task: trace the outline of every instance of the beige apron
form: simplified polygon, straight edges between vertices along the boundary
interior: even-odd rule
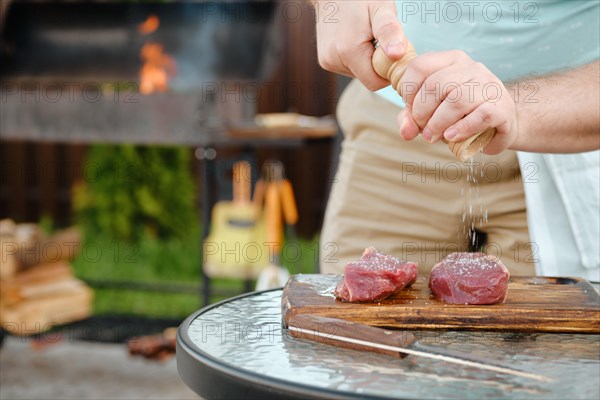
[[[514,275],[532,275],[534,271],[535,246],[530,245],[527,225],[525,201],[519,166],[514,152],[507,151],[497,156],[475,156],[473,174],[478,181],[477,185],[468,182],[469,167],[457,161],[444,143],[428,144],[419,137],[412,141],[406,142],[400,138],[395,120],[400,108],[364,88],[356,79],[344,92],[338,106],[338,120],[345,134],[337,172],[326,212],[320,247],[321,273],[340,273],[347,262],[358,258],[366,246],[373,246],[382,251],[420,264],[420,273],[427,273],[435,263],[451,252],[467,250],[468,244],[468,229],[473,222],[475,229],[487,233],[486,252],[498,256]]]

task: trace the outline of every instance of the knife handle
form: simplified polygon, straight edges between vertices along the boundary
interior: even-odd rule
[[[407,50],[404,56],[399,60],[395,61],[388,58],[381,47],[377,47],[374,52],[372,59],[372,64],[374,69],[378,75],[390,82],[395,91],[401,96],[402,85],[401,81],[410,63],[417,55],[412,43],[407,40]],[[497,131],[493,126],[463,141],[448,143],[449,148],[458,159],[464,162],[487,146],[494,136]]]
[[[416,340],[412,333],[404,331],[393,331],[338,319],[305,314],[291,316],[288,322],[288,330],[291,335],[298,338],[303,338],[321,343],[349,349],[372,352],[392,356],[398,358],[405,358],[406,354],[394,351],[335,340],[331,339],[330,335],[341,336],[347,338],[373,343],[405,348],[412,344]]]

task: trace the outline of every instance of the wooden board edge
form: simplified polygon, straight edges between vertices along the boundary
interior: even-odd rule
[[[589,312],[577,318],[578,323],[574,324],[571,318],[560,320],[553,319],[551,325],[544,317],[536,317],[535,313],[531,311],[531,318],[525,322],[507,323],[501,320],[481,322],[481,318],[463,319],[458,323],[455,316],[451,316],[446,319],[439,319],[432,323],[416,322],[403,322],[391,317],[381,317],[376,324],[367,318],[363,318],[359,315],[348,313],[347,310],[321,307],[308,307],[301,309],[287,310],[285,318],[287,320],[296,315],[307,314],[326,317],[343,319],[349,321],[377,327],[398,330],[455,330],[478,331],[501,331],[524,332],[571,333],[600,334],[600,312]],[[592,321],[585,324],[580,323],[585,320]]]
[[[286,329],[289,325],[289,321],[292,315],[291,308],[292,310],[291,304],[289,298],[289,287],[295,276],[291,276],[288,281],[284,287],[281,298],[281,307],[282,323]]]

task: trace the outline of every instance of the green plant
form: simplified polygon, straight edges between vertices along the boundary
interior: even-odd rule
[[[84,183],[76,187],[74,193],[74,206],[79,224],[87,236],[100,234],[114,240],[135,243],[145,234],[162,239],[185,238],[198,224],[197,213],[195,207],[195,187],[190,171],[190,152],[188,148],[172,147],[118,145],[94,145],[89,151],[84,172]]]
[[[181,147],[114,145],[95,145],[90,148],[83,171],[84,181],[74,188],[74,208],[78,224],[84,234],[84,243],[80,254],[73,264],[77,275],[85,280],[97,281],[162,283],[166,281],[199,284],[200,232],[196,206],[196,189],[190,170],[190,149]],[[183,316],[199,306],[198,295],[162,293],[99,288],[95,294],[95,313],[131,313],[151,315],[174,315]]]
[[[92,243],[89,239],[80,255],[73,264],[77,276],[90,282],[108,280],[119,282],[133,281],[143,283],[170,283],[201,286],[200,271],[201,250],[200,241],[200,230],[196,229],[191,235],[183,240],[175,239],[159,241],[155,238],[143,237],[136,245],[114,242],[107,238],[96,237]],[[186,317],[201,306],[200,293],[166,293],[132,290],[122,287],[117,289],[113,288],[95,288],[94,313],[99,314],[133,314],[149,316],[174,317]],[[293,251],[284,252],[281,263],[288,268],[291,274],[304,273],[315,273],[316,250],[319,245],[319,237],[310,240],[300,239],[294,246]],[[213,294],[211,301],[215,302],[243,291],[243,282],[235,279],[212,279],[212,289],[219,292],[227,291],[228,295]]]
[[[91,282],[106,281],[152,283],[176,283],[200,286],[201,239],[200,222],[197,216],[194,181],[190,173],[190,149],[175,147],[145,147],[96,145],[90,149],[84,171],[84,182],[74,189],[74,207],[79,225],[86,237],[81,252],[73,264],[77,276]],[[157,316],[185,317],[200,306],[200,293],[165,293],[105,287],[95,289],[94,313],[111,314],[118,313]],[[282,264],[289,268],[291,273],[314,273],[318,244],[318,237],[311,240],[299,240],[291,250],[282,254]],[[244,282],[228,279],[214,279],[212,283],[214,289],[235,293],[241,292]],[[213,295],[212,301],[222,300],[223,296]]]
[[[38,222],[38,225],[42,233],[46,235],[50,235],[54,232],[55,228],[53,219],[51,215],[47,214],[42,214]]]

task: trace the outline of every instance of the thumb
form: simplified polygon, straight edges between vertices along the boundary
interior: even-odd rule
[[[399,60],[406,53],[406,40],[402,26],[398,20],[395,2],[387,1],[382,1],[374,4],[370,10],[370,19],[372,30],[374,37],[379,43],[385,54],[392,60]]]
[[[397,117],[397,122],[399,126],[400,130],[400,136],[405,140],[412,140],[419,135],[420,129],[412,117],[411,109],[408,105],[406,108],[401,111]]]

